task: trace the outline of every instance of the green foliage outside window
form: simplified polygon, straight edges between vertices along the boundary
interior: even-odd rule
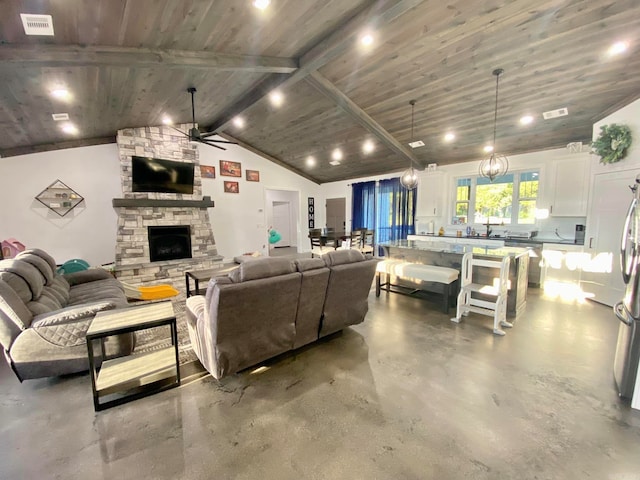
[[[465,216],[469,218],[468,213],[473,211],[473,222],[478,224],[489,222],[495,224],[534,224],[539,183],[539,176],[537,172],[524,172],[517,174],[509,174],[491,181],[482,177],[457,179],[456,188],[456,202],[455,207],[456,217]]]

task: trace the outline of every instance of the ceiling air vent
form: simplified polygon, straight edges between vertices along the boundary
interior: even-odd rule
[[[409,145],[412,149],[418,148],[426,145],[425,144],[423,141],[419,140],[418,141],[410,142]]]
[[[333,160],[328,163],[333,166],[337,166],[341,164],[341,161],[337,160]]]
[[[54,33],[52,19],[52,15],[24,14],[20,14],[25,32],[26,35],[54,36]]]
[[[560,109],[544,112],[543,113],[543,117],[545,120],[559,117],[568,115],[568,109],[566,108],[562,108]]]
[[[53,121],[68,121],[69,119],[69,115],[66,113],[56,113],[52,114]]]

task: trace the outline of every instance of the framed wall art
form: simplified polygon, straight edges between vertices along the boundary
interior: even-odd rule
[[[239,162],[228,161],[224,160],[220,160],[220,175],[223,176],[237,177],[241,177],[241,163]]]
[[[216,178],[215,171],[215,167],[213,166],[208,166],[202,165],[200,166],[201,176],[203,178],[209,178],[213,179]]]
[[[246,181],[253,182],[259,182],[260,180],[260,172],[255,170],[247,170],[245,171],[246,175]]]
[[[239,184],[238,182],[230,181],[224,181],[224,192],[227,193],[239,193]]]

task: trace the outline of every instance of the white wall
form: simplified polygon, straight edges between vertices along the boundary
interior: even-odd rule
[[[29,248],[38,247],[50,252],[59,263],[75,258],[81,258],[95,265],[114,261],[117,216],[111,204],[112,198],[122,196],[117,148],[115,144],[108,144],[32,154],[0,159],[0,240],[14,237]],[[84,197],[84,201],[62,218],[34,198],[43,190],[58,179]]]
[[[227,151],[223,151],[200,144],[199,155],[201,165],[210,165],[216,167],[216,179],[202,179],[204,195],[210,195],[216,205],[209,212],[218,253],[228,259],[243,253],[259,251],[266,255],[268,251],[268,233],[271,200],[279,200],[290,201],[293,197],[285,195],[267,200],[267,190],[298,192],[297,206],[292,203],[298,218],[296,235],[298,251],[309,251],[310,247],[307,235],[307,197],[314,197],[317,204],[320,194],[320,186],[245,149],[236,145],[224,145]],[[242,177],[238,178],[220,176],[220,160],[240,161],[242,168]],[[224,193],[223,184],[225,180],[239,182],[239,194]],[[246,182],[245,169],[260,171],[260,182]],[[316,222],[323,221],[324,211],[321,218],[316,217]]]
[[[118,156],[116,144],[109,144],[10,157],[0,159],[0,178],[2,182],[0,193],[0,240],[14,237],[28,247],[38,247],[50,252],[59,263],[74,258],[83,258],[93,265],[114,262],[117,217],[112,205],[112,199],[122,197]],[[320,186],[236,145],[229,145],[226,152],[200,144],[199,151],[201,164],[216,166],[216,179],[203,179],[203,195],[210,195],[216,204],[209,212],[218,253],[228,259],[246,252],[260,251],[266,254],[268,250],[267,233],[268,227],[266,189],[299,192],[298,205],[294,205],[296,214],[299,219],[296,235],[299,251],[306,251],[310,249],[307,237],[307,197],[313,197],[319,202]],[[85,198],[85,202],[62,218],[33,198],[58,178]],[[242,162],[242,178],[221,177],[219,159]],[[223,180],[239,181],[240,194],[223,193]],[[247,168],[260,171],[260,182],[247,182],[244,175]],[[315,221],[324,223],[324,212],[318,212]]]

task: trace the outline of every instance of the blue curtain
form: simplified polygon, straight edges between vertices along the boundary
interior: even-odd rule
[[[378,244],[401,239],[406,239],[408,234],[414,234],[414,229],[415,213],[417,196],[416,195],[416,190],[406,190],[400,183],[400,178],[379,181],[378,210],[376,232],[376,243]]]
[[[375,210],[376,206],[375,197],[375,181],[356,183],[352,184],[352,221],[351,230],[366,229],[375,229]]]

